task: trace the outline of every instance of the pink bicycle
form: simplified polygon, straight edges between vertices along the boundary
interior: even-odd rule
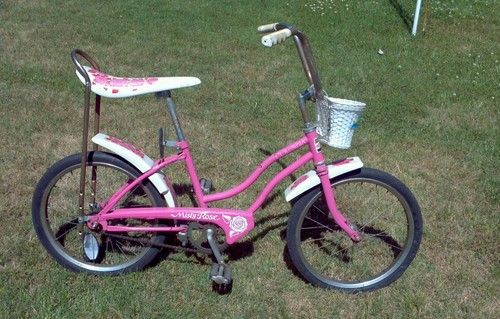
[[[103,73],[95,61],[83,51],[76,49],[71,54],[78,77],[85,86],[82,152],[67,157],[51,166],[38,183],[33,197],[32,214],[35,230],[42,244],[59,263],[73,271],[113,275],[141,270],[153,261],[162,249],[175,249],[210,255],[214,261],[210,276],[216,290],[222,292],[231,290],[232,276],[223,256],[224,249],[240,240],[254,228],[254,215],[274,188],[285,178],[311,162],[313,169],[296,179],[285,191],[285,198],[293,207],[286,228],[286,245],[292,264],[304,279],[317,286],[352,292],[368,291],[387,286],[402,275],[414,258],[420,245],[423,223],[418,203],[408,188],[393,176],[378,170],[366,168],[357,156],[327,163],[321,150],[321,144],[342,148],[350,147],[353,130],[365,104],[359,102],[329,98],[322,89],[308,41],[304,33],[289,24],[276,23],[259,27],[258,31],[265,33],[261,43],[270,47],[292,37],[295,43],[310,87],[298,96],[298,102],[304,125],[304,136],[268,157],[240,184],[226,191],[213,193],[210,180],[199,178],[190,151],[190,147],[182,129],[171,93],[175,89],[199,84],[200,80],[193,77],[157,77],[135,78],[114,77]],[[161,158],[154,161],[137,148],[119,139],[99,132],[101,96],[110,98],[127,97],[153,92],[164,99],[177,136],[177,141],[166,141],[160,128],[159,146]],[[297,150],[306,151],[271,179],[251,206],[244,210],[209,207],[211,203],[233,197],[249,188],[269,166]],[[183,162],[192,185],[196,207],[177,207],[175,191],[161,169],[178,162]],[[93,150],[88,150],[88,140],[91,92],[95,94]],[[311,119],[305,105],[308,101],[313,102],[316,112],[315,118]],[[175,149],[174,155],[164,157],[165,146]],[[99,146],[110,152],[98,151]],[[89,65],[80,64],[83,58]]]

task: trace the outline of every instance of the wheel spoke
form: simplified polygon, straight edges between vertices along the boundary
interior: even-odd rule
[[[60,234],[55,238],[58,242],[62,237],[65,237],[67,233],[68,234],[71,230],[72,232],[73,228],[71,228],[65,231],[61,234]]]
[[[321,209],[315,205],[311,206],[316,209],[316,210],[320,212],[324,215],[328,217],[329,217],[329,214],[325,212]]]
[[[44,245],[54,256],[58,262],[71,269],[81,271],[88,271],[94,273],[120,273],[143,268],[153,260],[158,251],[150,242],[154,240],[160,242],[164,235],[158,235],[154,233],[136,232],[124,235],[131,236],[135,239],[145,239],[141,242],[137,242],[126,239],[112,239],[104,234],[97,231],[91,231],[98,245],[94,243],[87,247],[88,253],[98,258],[89,258],[84,249],[84,243],[82,237],[76,234],[77,225],[82,225],[78,220],[78,196],[80,188],[80,172],[81,168],[80,155],[76,154],[63,160],[52,168],[41,181],[34,196],[39,202],[38,209],[33,211],[34,224],[40,226],[35,228]],[[85,185],[85,203],[91,203],[93,198],[98,203],[109,198],[116,191],[123,188],[124,182],[133,180],[141,174],[128,164],[105,153],[95,152],[87,165],[88,176]],[[151,182],[147,180],[131,189],[116,206],[121,208],[140,207],[156,207],[165,205],[163,199]],[[157,220],[138,220],[132,219],[109,222],[124,225],[130,223],[134,226],[159,225]],[[97,194],[92,194],[92,183],[90,173],[97,168]],[[84,222],[83,229],[86,233],[90,230]],[[92,253],[90,249],[99,249]]]
[[[122,246],[123,248],[123,242],[119,240],[117,240],[117,246],[120,251],[123,255],[127,255],[127,253],[123,250]]]
[[[377,220],[381,217],[384,212],[381,212],[367,222],[364,223],[360,228],[360,230],[363,230],[371,224],[372,224],[373,221]]]
[[[63,223],[61,223],[57,230],[54,234],[55,238],[56,241],[60,241],[61,238],[63,238],[78,225],[78,218],[72,218],[67,221]]]
[[[305,230],[320,229],[326,229],[324,228],[329,229],[325,226],[324,225],[320,226],[315,226],[303,227],[300,229]]]
[[[336,204],[350,222],[361,234],[361,241],[355,242],[344,236],[341,230],[331,217],[320,188],[302,197],[295,203],[287,232],[287,243],[292,261],[303,276],[315,284],[326,287],[352,291],[363,291],[385,286],[400,276],[414,256],[410,251],[418,249],[421,233],[408,227],[412,219],[421,218],[418,211],[412,211],[413,206],[419,208],[406,189],[401,191],[402,184],[394,181],[393,177],[382,172],[364,168],[357,172],[341,177],[334,183]],[[418,237],[417,242],[408,239]]]
[[[331,228],[311,218],[306,216],[305,219],[309,220],[333,232],[334,230]]]
[[[402,248],[396,241],[396,244],[389,242],[386,240],[375,235],[371,236],[363,236],[363,240],[378,240],[382,241],[387,245],[398,250],[402,250]]]

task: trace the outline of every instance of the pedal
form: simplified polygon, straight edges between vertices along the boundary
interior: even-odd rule
[[[213,230],[210,228],[206,230],[207,240],[208,241],[211,249],[212,249],[213,255],[217,262],[213,264],[212,269],[210,273],[210,278],[213,283],[212,289],[220,294],[227,294],[231,292],[232,288],[232,277],[231,272],[228,266],[224,263],[223,258],[214,239],[213,234]]]
[[[204,178],[201,178],[200,180],[200,184],[202,191],[205,195],[209,193],[214,190],[214,189],[212,181]]]
[[[212,269],[210,273],[210,278],[215,284],[222,285],[229,285],[232,281],[232,277],[231,272],[228,266],[224,264],[213,263]]]

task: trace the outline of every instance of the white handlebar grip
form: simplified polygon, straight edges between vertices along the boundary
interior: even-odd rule
[[[271,23],[273,24],[262,25],[257,28],[257,31],[261,33],[265,33],[275,31],[277,30],[275,28],[278,23]]]
[[[292,32],[288,29],[283,29],[267,35],[266,35],[262,37],[261,42],[264,46],[271,47],[282,42],[292,35]]]

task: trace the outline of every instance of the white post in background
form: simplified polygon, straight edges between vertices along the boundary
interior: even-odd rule
[[[417,0],[416,5],[415,13],[412,30],[412,35],[415,36],[417,32],[417,29],[420,12],[421,6],[421,0]]]

